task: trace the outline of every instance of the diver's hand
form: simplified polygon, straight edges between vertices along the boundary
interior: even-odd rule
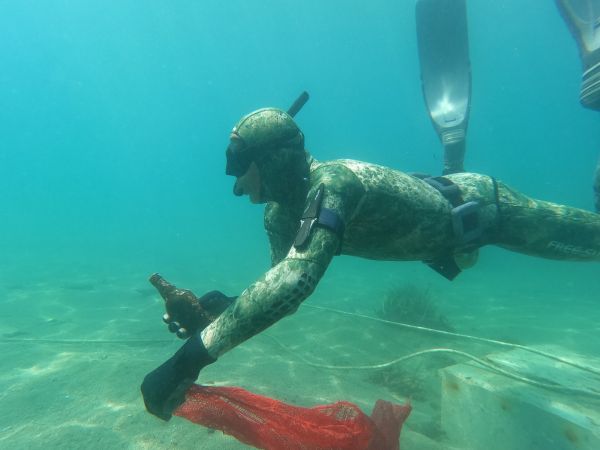
[[[163,316],[163,320],[168,326],[169,331],[176,333],[178,337],[184,339],[202,330],[218,317],[235,299],[226,296],[218,291],[211,291],[199,298],[195,296],[192,291],[178,288],[167,281],[163,277],[158,274],[154,274],[150,277],[150,281],[156,288],[165,301],[166,312]]]
[[[146,375],[141,386],[141,390],[146,408],[149,412],[166,421],[170,419],[173,411],[184,402],[186,392],[198,377],[200,370],[206,366],[216,361],[207,351],[198,334],[196,334],[187,340],[185,344],[168,360],[151,372]]]

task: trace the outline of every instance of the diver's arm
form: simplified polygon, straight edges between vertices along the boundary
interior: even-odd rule
[[[287,257],[244,291],[240,297],[213,322],[201,332],[195,334],[168,360],[145,376],[141,389],[147,410],[163,420],[169,420],[173,410],[184,401],[186,392],[196,379],[203,368],[215,362],[217,357],[258,333],[296,309],[303,299],[309,296],[331,260],[339,245],[339,237],[330,230],[319,228],[313,230],[312,238],[307,248],[301,253],[292,248]]]
[[[326,270],[334,255],[339,251],[342,237],[330,229],[315,225],[311,230],[306,243],[298,248],[291,246],[285,258],[275,265],[241,294],[233,305],[229,308],[216,320],[201,332],[201,338],[209,353],[216,358],[296,310],[303,300],[311,294]],[[310,199],[321,182],[326,186],[322,206],[334,212],[343,223],[347,224],[357,208],[364,193],[363,185],[350,170],[341,165],[335,164],[323,168],[312,174],[315,188],[309,195]]]
[[[300,253],[293,247],[286,257],[250,286],[238,297],[237,301],[212,323],[202,331],[201,338],[209,353],[216,358],[296,310],[302,301],[312,293],[338,249],[339,237],[331,231],[323,228],[315,228],[308,248]]]

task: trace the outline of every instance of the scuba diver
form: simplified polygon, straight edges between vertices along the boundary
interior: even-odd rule
[[[600,111],[600,0],[556,0],[559,11],[570,30],[577,43],[582,64],[582,78],[580,92],[580,103],[586,108],[596,111]],[[596,212],[600,213],[600,159],[596,167],[593,186]]]
[[[298,108],[286,112],[275,108],[263,108],[245,116],[233,127],[226,153],[226,174],[236,178],[233,190],[236,196],[247,195],[252,203],[265,203],[264,224],[270,243],[272,264],[270,269],[234,299],[214,290],[198,299],[190,290],[178,289],[156,274],[150,280],[166,301],[166,313],[163,317],[170,330],[187,341],[172,357],[144,378],[141,388],[147,410],[162,419],[169,420],[173,411],[184,401],[185,392],[198,377],[201,369],[215,362],[221,355],[295,311],[313,291],[335,255],[343,254],[378,260],[421,260],[450,280],[475,261],[479,247],[493,245],[538,257],[574,261],[600,261],[600,214],[529,198],[490,176],[465,172],[439,177],[406,173],[383,166],[352,160],[317,161],[305,148],[303,134],[292,117]]]

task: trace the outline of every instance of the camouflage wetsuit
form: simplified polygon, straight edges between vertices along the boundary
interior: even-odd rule
[[[378,260],[430,260],[447,253],[460,253],[462,249],[456,240],[451,221],[451,204],[439,191],[421,179],[386,167],[350,160],[319,162],[309,158],[310,172],[303,194],[288,203],[268,203],[265,212],[265,225],[271,244],[272,268],[243,292],[234,304],[202,332],[201,337],[209,353],[217,357],[295,310],[312,292],[337,252]],[[461,173],[445,176],[459,187],[464,201],[476,201],[480,204],[479,217],[483,232],[476,245],[492,244],[539,257],[568,260],[600,261],[600,215],[586,211],[528,198],[488,176],[471,173]],[[322,207],[332,209],[345,224],[343,239],[329,228],[313,227],[305,248],[297,249],[293,245],[306,204],[321,184],[325,185]]]
[[[226,173],[236,177],[235,195],[247,194],[254,203],[266,203],[265,226],[271,243],[272,267],[235,300],[215,291],[198,298],[190,291],[176,288],[157,274],[150,278],[165,300],[167,312],[163,317],[170,330],[187,340],[173,356],[144,377],[141,388],[147,411],[167,421],[174,409],[184,401],[185,393],[204,367],[215,362],[217,357],[291,313],[311,294],[334,256],[339,253],[381,260],[423,260],[449,278],[458,272],[457,261],[466,261],[482,245],[493,244],[539,257],[600,262],[600,215],[573,208],[530,199],[487,176],[470,173],[459,173],[436,179],[422,178],[377,165],[348,160],[318,162],[304,149],[304,136],[289,114],[274,108],[266,108],[247,115],[232,130],[228,147]]]

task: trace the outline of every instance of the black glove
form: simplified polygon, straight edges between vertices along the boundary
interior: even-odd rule
[[[166,421],[171,418],[172,411],[182,404],[185,399],[185,393],[198,377],[200,370],[217,360],[209,355],[198,334],[196,334],[187,340],[183,346],[168,360],[151,372],[146,375],[141,386],[141,390],[146,408],[149,412]]]
[[[216,318],[223,312],[235,301],[237,297],[229,297],[219,291],[215,290],[216,291],[211,291],[198,298],[198,301],[204,310],[207,311],[209,316]]]
[[[170,283],[158,274],[154,274],[150,277],[150,281],[156,288],[165,301],[166,313],[163,317],[164,322],[168,324],[170,331],[177,334],[177,336],[184,339],[204,329],[235,301],[236,297],[228,297],[218,291],[211,291],[205,294],[201,298],[196,297],[192,291],[184,289],[180,289]]]

